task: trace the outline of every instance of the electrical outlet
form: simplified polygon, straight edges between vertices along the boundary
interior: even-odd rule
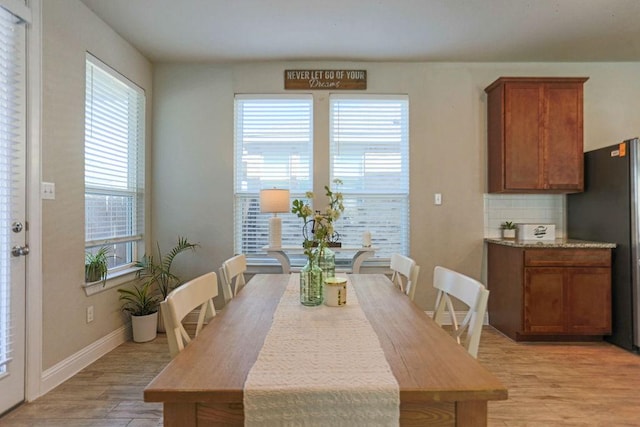
[[[94,319],[94,306],[90,306],[86,308],[88,309],[87,310],[86,314],[87,322],[88,323],[92,322]]]
[[[441,205],[442,203],[442,194],[440,193],[435,193],[434,196],[434,204],[437,205]]]

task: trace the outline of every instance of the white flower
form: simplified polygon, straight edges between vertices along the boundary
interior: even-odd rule
[[[313,215],[313,212],[309,205],[304,205],[301,210],[301,214],[306,217]]]

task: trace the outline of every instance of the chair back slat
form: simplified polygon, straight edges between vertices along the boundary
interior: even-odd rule
[[[246,256],[244,254],[240,254],[226,260],[220,269],[220,274],[222,282],[224,300],[226,305],[242,288],[246,284],[244,276],[244,272],[246,272],[247,268]]]
[[[215,309],[213,303],[213,298],[218,295],[218,287],[217,276],[215,272],[210,272],[189,281],[170,292],[162,303],[162,310],[170,353],[172,357],[179,353],[192,340],[182,323],[183,319],[191,312],[197,308],[200,308],[195,334],[197,336],[205,323],[207,321],[216,315]]]
[[[457,341],[463,345],[472,356],[477,357],[481,333],[487,306],[489,292],[482,283],[463,274],[437,265],[434,270],[434,286],[438,291],[434,313],[434,320],[440,325],[444,325],[445,314],[448,313],[453,327],[453,334]],[[467,311],[463,320],[458,325],[454,303],[454,299],[459,304],[464,302]]]
[[[392,271],[391,281],[413,300],[414,298],[420,268],[413,259],[400,254],[392,254],[390,264],[390,268]]]

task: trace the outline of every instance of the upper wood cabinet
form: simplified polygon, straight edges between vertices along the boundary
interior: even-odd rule
[[[583,191],[583,83],[589,78],[549,78],[501,77],[484,90],[488,95],[488,189],[490,193],[570,193]]]

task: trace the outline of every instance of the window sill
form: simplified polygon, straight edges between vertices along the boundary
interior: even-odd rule
[[[85,292],[86,296],[94,295],[124,284],[129,282],[135,279],[135,273],[140,269],[136,267],[133,267],[121,270],[114,273],[108,274],[106,282],[103,285],[103,281],[99,281],[88,283],[84,283],[82,286]]]

